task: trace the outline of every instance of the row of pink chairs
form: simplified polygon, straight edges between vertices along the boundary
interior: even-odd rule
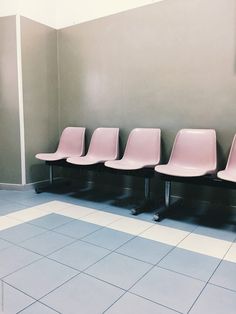
[[[127,143],[123,158],[119,160],[116,159],[119,157],[119,128],[99,128],[95,130],[91,138],[91,139],[87,154],[84,157],[84,146],[85,128],[73,127],[67,127],[62,133],[56,153],[41,153],[36,155],[36,158],[46,161],[55,161],[63,159],[72,164],[79,165],[91,165],[99,163],[105,163],[106,166],[117,169],[130,170],[140,169],[146,167],[153,167],[159,163],[160,159],[160,149],[161,133],[160,129],[143,128],[143,129],[138,128],[131,131]]]
[[[90,143],[87,154],[84,157],[84,146],[85,128],[73,127],[67,127],[62,133],[58,147],[55,153],[47,154],[37,154],[36,158],[49,162],[50,183],[53,184],[53,161],[57,161],[65,158],[68,163],[81,166],[98,164],[99,163],[105,163],[105,166],[110,168],[124,170],[136,170],[148,167],[154,168],[160,161],[161,132],[160,129],[152,129],[148,128],[144,129],[137,128],[131,131],[129,136],[124,154],[122,159],[118,160],[119,154],[119,128],[99,128],[94,131]],[[150,177],[145,177],[144,186],[144,192],[145,202],[138,208],[134,208],[132,211],[133,214],[137,214],[151,207],[150,194]],[[40,192],[40,189],[36,188],[36,192]]]
[[[217,170],[216,133],[214,129],[182,129],[177,133],[168,163],[160,166],[161,148],[161,130],[157,128],[137,128],[132,130],[129,135],[123,157],[118,160],[119,154],[119,128],[99,128],[94,131],[90,143],[87,154],[84,156],[85,148],[85,128],[77,127],[67,127],[62,133],[56,153],[44,154],[37,154],[36,158],[46,161],[57,161],[65,158],[68,163],[76,165],[91,165],[99,163],[104,163],[106,167],[122,170],[136,170],[144,168],[155,168],[155,171],[163,175],[179,177],[201,177],[210,174],[216,174]],[[232,145],[227,164],[225,169],[217,173],[218,178],[236,183],[236,137],[235,135]],[[170,181],[166,180],[165,195],[165,204],[168,208],[170,201]],[[50,174],[50,180],[52,183],[53,177],[52,168]],[[146,198],[149,193],[148,189],[144,188],[147,193]],[[148,184],[147,180],[144,184]]]

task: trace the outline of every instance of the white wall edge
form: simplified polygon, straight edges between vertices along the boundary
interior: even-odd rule
[[[26,184],[26,173],[25,152],[25,135],[24,118],[23,97],[23,90],[22,69],[22,64],[21,43],[21,27],[20,16],[18,13],[16,16],[16,39],[17,59],[17,63],[18,85],[18,93],[19,109],[19,113],[20,135],[20,139],[21,161],[21,184],[24,185]]]

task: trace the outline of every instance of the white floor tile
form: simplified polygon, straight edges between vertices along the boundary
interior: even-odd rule
[[[106,226],[122,218],[121,216],[113,214],[100,211],[88,215],[84,217],[81,217],[81,220],[92,223],[97,224],[101,226]]]
[[[132,218],[128,218],[124,217],[126,218],[121,218],[121,219],[109,225],[109,228],[112,229],[124,232],[135,235],[137,235],[144,231],[152,226],[153,226],[153,224],[148,222],[137,220]]]
[[[22,223],[18,220],[12,219],[5,216],[1,217],[0,218],[0,231],[10,228],[14,226],[16,226]]]
[[[48,213],[41,211],[32,207],[33,208],[29,208],[22,210],[20,210],[18,211],[7,215],[6,217],[11,218],[25,222],[29,222],[30,221],[47,215]]]
[[[67,207],[68,203],[63,202],[59,201],[52,201],[45,203],[34,207],[34,208],[51,213],[53,213],[58,211],[66,207]]]
[[[235,242],[227,253],[225,257],[224,256],[224,260],[236,263],[236,244]]]
[[[157,225],[155,225],[149,229],[141,234],[140,233],[140,237],[142,237],[148,239],[175,246],[189,234],[189,232],[165,226]]]
[[[231,244],[231,242],[223,240],[216,239],[211,237],[199,235],[199,234],[192,233],[178,245],[178,247],[193,251],[199,253],[218,258],[223,258],[225,254],[229,248]]]
[[[84,216],[88,215],[95,212],[95,210],[90,208],[74,205],[72,205],[65,208],[57,210],[55,213],[69,217],[75,219],[79,219]]]

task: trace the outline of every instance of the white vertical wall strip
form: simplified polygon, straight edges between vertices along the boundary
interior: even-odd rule
[[[18,84],[19,113],[20,133],[20,138],[21,160],[21,184],[24,185],[26,184],[26,174],[25,153],[25,139],[24,118],[23,97],[23,92],[22,71],[22,65],[21,44],[21,29],[20,16],[18,13],[16,16],[16,33],[17,55],[17,62]]]

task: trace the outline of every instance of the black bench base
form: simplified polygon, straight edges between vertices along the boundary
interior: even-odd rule
[[[90,165],[77,165],[71,164],[62,159],[58,161],[46,161],[46,165],[50,166],[50,178],[51,176],[50,182],[47,186],[41,187],[36,187],[35,190],[36,193],[41,193],[45,191],[53,191],[57,186],[58,188],[62,185],[65,185],[65,181],[58,182],[54,182],[53,177],[53,167],[56,166],[66,168],[71,168],[80,171],[94,171],[98,173],[108,173],[114,175],[124,175],[145,178],[145,197],[143,202],[137,208],[133,208],[130,212],[134,215],[137,215],[143,212],[148,211],[154,210],[155,206],[154,207],[154,202],[150,198],[150,181],[155,175],[153,168],[146,168],[135,170],[120,170],[107,167],[102,163]],[[68,184],[67,180],[66,184]]]

